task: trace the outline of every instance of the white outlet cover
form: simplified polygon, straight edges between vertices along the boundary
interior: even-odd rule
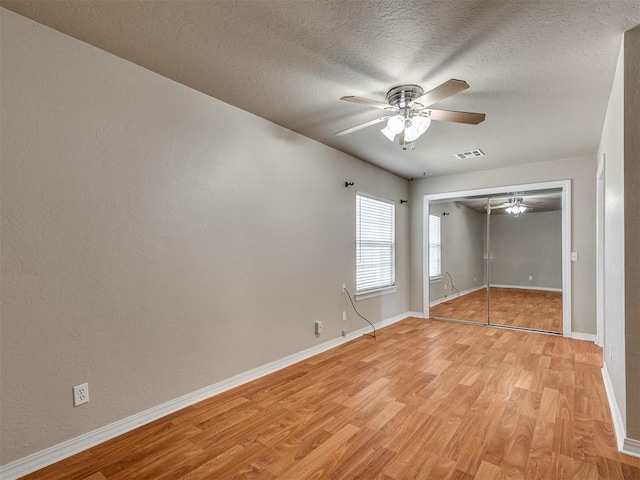
[[[73,387],[74,401],[74,406],[78,406],[89,402],[89,391],[88,382],[83,384],[79,385]]]

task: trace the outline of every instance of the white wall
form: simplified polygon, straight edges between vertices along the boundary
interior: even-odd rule
[[[624,56],[622,48],[618,60],[598,153],[598,162],[606,155],[605,169],[604,247],[604,329],[605,367],[611,380],[618,408],[625,424],[626,421],[625,350],[625,292],[624,235],[624,114],[623,110],[624,94]]]
[[[346,300],[340,292],[341,283],[355,284],[355,189],[397,200],[408,197],[407,181],[10,12],[1,9],[2,182],[1,187],[2,269],[1,464],[8,462],[274,360],[340,336]],[[374,322],[408,311],[408,208],[397,203],[397,293],[359,302],[357,307]],[[73,409],[71,387],[89,381],[91,402]],[[318,338],[313,333],[313,320],[323,320],[325,329]],[[344,189],[344,181],[355,181],[356,188]],[[353,320],[354,329],[365,325]]]
[[[503,214],[491,215],[490,226],[490,251],[493,257],[490,264],[490,285],[522,286],[532,288],[541,288],[562,289],[562,212],[557,210],[548,212],[529,212],[518,216]]]
[[[581,333],[596,334],[595,303],[595,181],[596,163],[595,154],[586,156],[540,162],[511,167],[454,175],[421,179],[410,182],[411,217],[410,222],[411,267],[410,272],[410,310],[415,311],[423,311],[423,281],[422,277],[423,239],[423,198],[425,194],[443,193],[502,186],[568,179],[572,179],[572,251],[579,252],[579,262],[572,262],[572,290],[573,296],[572,331]]]

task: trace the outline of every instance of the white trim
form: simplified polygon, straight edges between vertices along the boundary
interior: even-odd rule
[[[625,437],[623,444],[623,447],[620,452],[630,456],[640,458],[640,441],[638,440]]]
[[[370,331],[371,327],[367,326],[320,344],[234,376],[180,397],[117,421],[12,462],[0,467],[0,479],[5,480],[14,480],[83,451],[196,403],[236,387],[250,382],[348,342]],[[378,322],[374,324],[377,329],[385,327],[410,317],[422,318],[423,314],[418,312],[407,312]]]
[[[359,301],[383,295],[394,293],[397,291],[397,285],[392,285],[394,286],[390,286],[368,291],[363,291],[365,292],[355,294],[355,301]]]
[[[606,362],[601,370],[605,389],[612,416],[618,449],[619,452],[634,457],[640,458],[640,440],[633,439],[626,436],[626,429],[618,406],[615,397],[613,386],[606,367]]]
[[[563,336],[571,337],[572,300],[571,279],[572,275],[571,254],[571,217],[572,213],[571,200],[571,180],[563,180],[526,184],[501,186],[486,188],[430,194],[424,195],[423,212],[423,270],[422,274],[423,290],[423,306],[425,317],[429,318],[430,299],[429,294],[429,282],[424,280],[428,277],[429,266],[428,261],[428,225],[429,205],[431,201],[438,200],[452,199],[460,197],[507,193],[515,191],[538,190],[562,188],[562,281],[563,301]]]
[[[562,288],[543,287],[537,286],[510,285],[496,284],[491,284],[490,287],[500,288],[517,289],[532,290],[536,290],[556,292],[562,292]]]
[[[597,345],[604,348],[604,292],[605,288],[604,283],[604,218],[605,212],[604,201],[605,191],[604,182],[606,153],[602,153],[602,161],[598,167],[596,185],[596,282],[597,286],[596,297],[596,305]]]
[[[616,400],[612,383],[607,370],[606,362],[601,370],[605,389],[609,405],[611,411],[615,434],[616,435],[618,450],[622,450],[626,433],[625,426]]]
[[[571,337],[572,339],[579,340],[591,341],[595,343],[596,343],[597,338],[595,334],[584,333],[578,332],[572,332]]]
[[[572,274],[571,251],[572,239],[571,234],[572,196],[572,187],[571,180],[565,180],[559,183],[562,183],[562,285],[563,295],[562,299],[563,303],[563,337],[571,337],[572,331]]]
[[[425,318],[424,313],[420,312],[415,312],[411,311],[406,313],[411,317],[423,319]]]
[[[457,297],[453,296],[456,294],[453,294],[448,297],[441,298],[430,302],[430,307],[436,306],[437,305],[446,301],[452,300],[452,298],[450,297],[458,298],[465,295],[484,289],[486,289],[486,285],[476,287],[469,289],[461,291]]]

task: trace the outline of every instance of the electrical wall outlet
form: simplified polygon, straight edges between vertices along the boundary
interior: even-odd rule
[[[532,281],[533,280],[533,276],[529,275],[529,281]]]
[[[341,293],[344,293],[342,294],[346,293],[346,283],[342,283],[342,286]]]
[[[347,334],[347,330],[343,329],[342,332],[342,336],[346,336]]]
[[[478,282],[477,281],[477,277],[474,277],[474,283]]]
[[[443,284],[444,290],[447,290],[447,284],[445,283]]]
[[[347,313],[348,312],[344,311],[342,313],[342,321],[345,322],[346,322],[347,318]]]
[[[322,322],[320,321],[316,321],[315,324],[315,332],[316,334],[320,334],[322,331]]]
[[[89,402],[89,391],[88,382],[83,384],[79,385],[73,387],[74,402],[74,406],[78,406],[83,404]]]

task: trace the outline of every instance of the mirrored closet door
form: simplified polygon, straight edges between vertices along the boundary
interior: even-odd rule
[[[562,210],[561,191],[542,191],[490,198],[491,225],[489,238],[490,302],[490,324],[562,333]]]
[[[480,197],[468,197],[432,202],[429,207],[429,294],[431,318],[461,321],[558,333],[562,333],[562,194],[560,189],[518,192]]]
[[[450,319],[487,324],[489,320],[487,270],[486,253],[488,248],[487,213],[488,198],[472,198],[446,201],[431,204],[429,213],[430,267],[429,277],[430,287],[430,317]]]

